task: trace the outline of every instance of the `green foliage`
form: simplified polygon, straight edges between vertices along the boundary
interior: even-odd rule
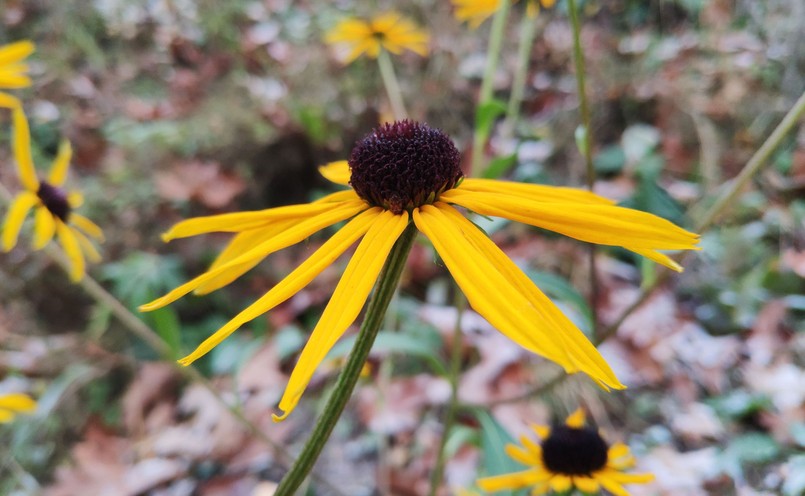
[[[474,409],[473,413],[480,425],[480,445],[482,456],[482,469],[479,475],[488,476],[499,475],[520,471],[525,468],[506,455],[504,447],[508,444],[515,444],[515,441],[505,429],[491,414],[484,410]],[[495,494],[502,496],[512,496],[520,492],[503,491]]]

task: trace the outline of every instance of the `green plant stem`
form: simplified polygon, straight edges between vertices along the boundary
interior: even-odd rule
[[[502,0],[493,18],[487,52],[486,63],[480,90],[477,112],[485,106],[493,98],[494,80],[499,61],[506,20],[510,5],[510,0]],[[476,127],[474,131],[472,151],[472,158],[470,176],[475,177],[482,172],[484,147],[488,138],[489,130],[479,129],[478,123],[479,119],[476,118]]]
[[[201,384],[213,396],[215,400],[231,414],[244,428],[268,447],[274,450],[283,464],[290,465],[293,460],[285,448],[272,440],[248,419],[236,408],[228,403],[208,380],[194,366],[186,367],[177,363],[171,349],[157,333],[141,320],[113,295],[86,272],[84,276],[77,284],[98,304],[104,306],[130,331],[145,342],[148,346],[186,378],[190,381]],[[66,256],[55,246],[48,244],[41,250],[62,268],[66,273],[70,273],[70,263]],[[12,198],[11,193],[0,183],[0,199],[4,204],[9,204]],[[314,474],[318,482],[339,494],[334,484]]]
[[[402,93],[391,59],[388,53],[385,49],[381,49],[378,55],[377,60],[382,80],[387,93],[395,120],[404,120],[408,115],[403,100]]]
[[[509,136],[512,136],[515,128],[519,119],[519,113],[524,96],[532,46],[541,17],[537,16],[535,19],[527,15],[522,18],[520,29],[520,34],[516,70],[512,84],[512,88],[507,106],[506,115],[506,129]]]
[[[356,341],[327,404],[324,415],[320,417],[301,453],[276,490],[275,496],[291,496],[307,477],[341,415],[353,390],[382,323],[387,308],[396,290],[416,233],[413,223],[411,222],[395,243],[379,276],[375,291],[370,301]]]
[[[437,461],[431,477],[430,496],[435,496],[442,481],[446,459],[445,448],[458,411],[458,398],[459,376],[461,369],[462,345],[463,340],[462,325],[462,317],[467,305],[466,297],[456,288],[455,304],[457,315],[453,334],[449,374],[448,378],[451,389],[451,394],[445,415],[444,425],[437,456]]]
[[[568,8],[570,16],[573,36],[573,54],[578,94],[580,105],[581,122],[583,137],[579,142],[585,163],[586,173],[586,182],[588,190],[593,191],[596,177],[592,159],[591,118],[586,89],[586,72],[583,48],[581,44],[581,25],[575,0],[568,0]],[[590,245],[589,250],[590,284],[590,302],[592,335],[596,337],[598,324],[597,306],[599,290],[597,276],[596,251],[595,245]]]
[[[695,225],[695,230],[701,233],[706,232],[720,215],[733,203],[750,179],[755,175],[768,163],[772,153],[777,149],[785,136],[790,133],[799,120],[805,115],[805,92],[804,92],[761,146],[753,155],[736,178],[721,192],[716,200]],[[662,286],[671,274],[670,270],[662,270],[651,284],[647,286],[635,302],[628,307],[605,329],[593,340],[594,344],[599,345],[614,335],[625,320],[654,294],[656,290]],[[539,396],[565,380],[569,376],[563,373],[559,373],[539,386],[524,394],[498,401],[495,404],[516,402]],[[684,257],[690,256],[692,252],[685,252]]]

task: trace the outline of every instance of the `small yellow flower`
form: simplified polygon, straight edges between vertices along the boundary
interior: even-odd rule
[[[28,41],[20,41],[0,47],[0,89],[16,89],[30,86],[32,80],[27,76],[28,66],[21,61],[29,56],[35,49],[34,43]],[[0,91],[0,107],[14,108],[19,106],[19,101],[14,97],[4,92]]]
[[[616,496],[630,496],[623,486],[627,484],[643,484],[653,480],[653,474],[631,474],[624,471],[635,466],[635,459],[626,445],[618,442],[610,447],[595,429],[585,426],[585,414],[579,409],[566,419],[565,424],[553,427],[534,425],[533,430],[541,442],[536,443],[526,436],[521,437],[522,447],[512,444],[506,445],[506,452],[513,459],[532,468],[520,472],[484,478],[477,481],[478,486],[485,491],[493,492],[505,490],[531,489],[530,495],[540,495],[552,491],[559,493],[568,492],[574,487],[585,494],[598,494],[603,489]]]
[[[34,412],[37,405],[35,401],[27,395],[20,393],[12,393],[10,394],[0,395],[0,423],[7,423],[12,421],[17,414],[26,414]]]
[[[497,216],[552,230],[584,241],[621,246],[677,270],[682,268],[659,250],[696,249],[698,236],[651,214],[616,206],[612,201],[583,190],[462,177],[459,152],[445,133],[408,120],[381,126],[355,145],[349,161],[336,162],[322,168],[324,177],[352,188],[332,194],[315,202],[251,212],[230,213],[181,221],[162,236],[165,241],[212,232],[238,233],[206,272],[154,301],[140,307],[143,312],[158,309],[191,292],[208,293],[233,281],[272,253],[298,243],[321,230],[343,221],[349,221],[291,274],[202,343],[195,351],[179,362],[188,365],[208,352],[241,326],[282,303],[302,289],[358,240],[362,238],[295,367],[279,406],[285,413],[276,420],[284,419],[295,406],[322,360],[359,314],[394,243],[411,222],[430,240],[473,308],[507,336],[529,350],[561,365],[569,373],[584,372],[605,388],[624,388],[606,362],[584,335],[487,236],[455,207],[462,207],[486,216]]]
[[[422,56],[426,56],[428,52],[429,35],[419,28],[411,21],[396,12],[388,12],[377,16],[367,21],[357,18],[349,18],[341,21],[325,35],[325,41],[329,44],[346,44],[351,49],[344,62],[348,64],[364,53],[373,58],[377,58],[382,48],[394,54],[399,54],[406,49],[414,52]]]
[[[454,15],[460,22],[468,22],[471,28],[475,29],[496,12],[500,7],[501,0],[451,0],[455,9]],[[555,5],[555,0],[528,0],[527,11],[528,16],[533,17],[537,15],[541,6],[545,8],[551,8]]]
[[[103,240],[102,231],[94,222],[72,211],[83,203],[83,196],[78,192],[67,192],[62,188],[67,175],[72,152],[69,142],[62,142],[49,174],[47,181],[38,179],[35,170],[31,155],[29,126],[21,106],[13,109],[13,149],[18,168],[19,177],[24,189],[13,201],[6,216],[2,232],[2,249],[7,252],[15,247],[24,220],[31,209],[35,207],[33,249],[42,249],[56,235],[70,262],[70,276],[73,281],[82,279],[85,269],[84,253],[93,262],[100,261],[100,255],[87,235],[99,242]]]

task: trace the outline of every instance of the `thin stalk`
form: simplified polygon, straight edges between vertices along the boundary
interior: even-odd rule
[[[291,496],[307,477],[343,411],[352,392],[382,323],[384,315],[397,287],[416,233],[412,222],[395,243],[379,276],[375,291],[369,303],[364,321],[352,350],[325,409],[325,414],[321,416],[315,426],[311,435],[293,466],[283,479],[275,492],[275,496]]]
[[[407,118],[408,114],[405,107],[400,86],[390,57],[386,50],[381,49],[378,55],[377,60],[382,80],[387,93],[395,120],[402,120]]]
[[[451,389],[451,394],[445,415],[443,431],[440,442],[436,465],[432,473],[429,495],[435,496],[442,482],[446,458],[445,448],[458,411],[458,380],[461,369],[462,343],[463,339],[462,326],[462,317],[467,304],[466,297],[456,288],[455,304],[457,315],[453,334],[449,374],[448,378]]]
[[[507,106],[506,115],[506,129],[511,137],[518,122],[521,105],[524,97],[532,46],[538,29],[538,25],[540,16],[534,17],[527,15],[522,18],[520,29],[520,34],[516,68],[512,84],[512,88]]]
[[[285,448],[271,439],[243,415],[241,411],[227,402],[209,381],[196,369],[191,366],[187,367],[178,364],[169,345],[154,331],[134,314],[122,303],[91,276],[86,272],[84,277],[77,283],[96,303],[109,309],[114,316],[130,331],[145,342],[150,348],[169,363],[188,380],[201,384],[214,398],[223,407],[248,431],[267,446],[277,453],[283,464],[290,465],[293,459]],[[70,263],[64,254],[50,243],[41,250],[62,268],[67,274],[70,270]],[[11,202],[12,194],[0,183],[0,202],[7,204]],[[337,494],[341,494],[332,483],[314,474],[318,482],[326,486]]]
[[[586,182],[588,190],[593,191],[596,177],[592,159],[591,118],[586,89],[586,72],[583,48],[581,44],[581,25],[575,0],[568,0],[568,8],[570,15],[573,37],[573,54],[580,107],[582,134],[582,139],[578,141],[585,162],[586,174]],[[596,337],[598,324],[597,307],[599,287],[597,277],[596,250],[595,245],[590,245],[589,249],[590,285],[589,303],[591,314],[592,335]]]
[[[476,112],[480,111],[492,99],[494,86],[494,80],[499,61],[506,19],[509,12],[510,0],[502,0],[493,18],[487,52],[486,64],[481,85],[478,105]],[[479,129],[476,117],[476,127],[474,131],[472,151],[472,158],[470,176],[475,178],[480,173],[484,157],[483,156],[484,147],[489,136],[489,129]]]
[[[753,155],[736,178],[731,181],[728,187],[724,189],[713,204],[695,225],[694,231],[702,233],[708,230],[714,222],[735,200],[740,192],[748,182],[755,175],[768,163],[772,153],[777,149],[785,136],[790,132],[805,113],[805,91],[761,146]],[[622,323],[647,300],[668,278],[672,273],[664,269],[651,284],[647,286],[635,302],[628,307],[616,318],[614,322],[601,332],[593,342],[599,345],[615,334]],[[539,386],[524,394],[498,401],[494,404],[516,402],[539,396],[565,380],[568,375],[563,373],[559,373]],[[683,256],[689,256],[692,252],[686,252]]]

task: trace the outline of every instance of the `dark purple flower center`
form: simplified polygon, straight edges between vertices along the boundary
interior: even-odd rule
[[[66,191],[60,187],[54,186],[44,181],[41,181],[37,194],[42,203],[49,212],[64,222],[67,223],[71,210],[67,197]]]
[[[424,124],[408,120],[403,120],[378,127],[355,145],[348,162],[351,170],[351,185],[359,196],[370,204],[384,208],[397,214],[435,201],[441,193],[456,186],[463,176],[460,166],[460,153],[447,135]]]
[[[589,475],[605,467],[608,459],[608,447],[606,443],[596,430],[589,428],[572,428],[562,425],[551,428],[550,436],[542,442],[542,459],[545,466],[550,472],[568,475]]]

